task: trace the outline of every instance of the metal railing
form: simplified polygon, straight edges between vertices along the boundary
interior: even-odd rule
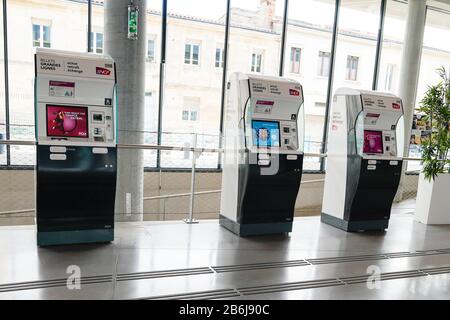
[[[147,144],[119,144],[116,146],[120,149],[126,149],[172,151],[193,152],[192,160],[190,190],[189,192],[161,195],[143,197],[143,201],[162,200],[163,202],[163,214],[165,218],[166,200],[176,198],[189,197],[189,206],[188,217],[184,221],[187,223],[194,223],[198,222],[194,218],[194,209],[195,197],[198,196],[212,194],[217,194],[221,192],[221,190],[217,190],[195,191],[196,167],[196,162],[198,158],[202,153],[207,152],[222,153],[224,150],[220,148],[210,148],[196,147],[196,136],[194,133],[194,141],[193,146],[185,146],[181,147],[177,146]],[[36,146],[36,141],[8,140],[0,140],[0,145]],[[35,212],[35,209],[23,209],[19,210],[0,211],[0,216],[8,216],[31,212]],[[326,158],[327,154],[315,153],[305,153],[304,156],[307,157]],[[325,179],[318,179],[314,180],[310,180],[302,181],[301,184],[323,183]],[[402,160],[409,161],[420,161],[423,159],[406,157]]]

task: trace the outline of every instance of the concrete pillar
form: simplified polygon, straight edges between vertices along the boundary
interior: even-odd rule
[[[408,0],[408,12],[404,40],[401,66],[399,80],[399,95],[403,100],[405,128],[404,129],[404,145],[403,156],[409,156],[409,150],[411,130],[414,111],[416,104],[417,91],[420,69],[424,33],[426,16],[426,1],[422,0]],[[403,190],[403,174],[399,190],[396,201],[400,201]],[[403,173],[406,169],[406,164],[404,164]]]
[[[118,144],[140,144],[144,143],[143,131],[144,127],[145,65],[146,37],[146,20],[147,0],[107,0],[105,4],[104,17],[105,53],[109,55],[115,60],[117,69],[118,125]],[[118,149],[118,175],[115,211],[117,221],[139,221],[143,219],[143,151],[135,149]],[[128,40],[128,5],[132,2],[139,8],[138,23],[138,40]]]

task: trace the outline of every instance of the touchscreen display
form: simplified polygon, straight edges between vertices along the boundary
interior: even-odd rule
[[[363,152],[366,153],[373,153],[380,154],[384,153],[383,146],[382,132],[380,131],[373,131],[365,130],[364,133],[364,145]]]
[[[89,135],[88,130],[88,114],[87,107],[61,106],[51,105],[47,105],[47,135],[50,137],[65,137],[88,138]]]
[[[280,147],[280,129],[279,122],[269,121],[252,121],[253,137],[253,145],[260,147]]]

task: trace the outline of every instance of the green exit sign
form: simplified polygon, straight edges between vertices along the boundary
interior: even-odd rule
[[[128,8],[128,39],[133,40],[137,40],[138,38],[138,18],[139,8],[134,5],[129,5]]]

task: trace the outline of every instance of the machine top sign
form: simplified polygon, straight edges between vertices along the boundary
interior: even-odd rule
[[[249,77],[250,85],[250,89],[252,93],[252,96],[263,97],[279,98],[292,100],[293,99],[303,101],[302,88],[295,82],[288,80],[282,82],[278,81],[272,81],[268,78]]]
[[[80,54],[76,56],[64,53],[38,48],[36,52],[37,72],[39,74],[50,74],[62,76],[92,78],[115,81],[114,71],[114,63],[112,59],[108,59],[103,56],[98,56],[91,54]]]

